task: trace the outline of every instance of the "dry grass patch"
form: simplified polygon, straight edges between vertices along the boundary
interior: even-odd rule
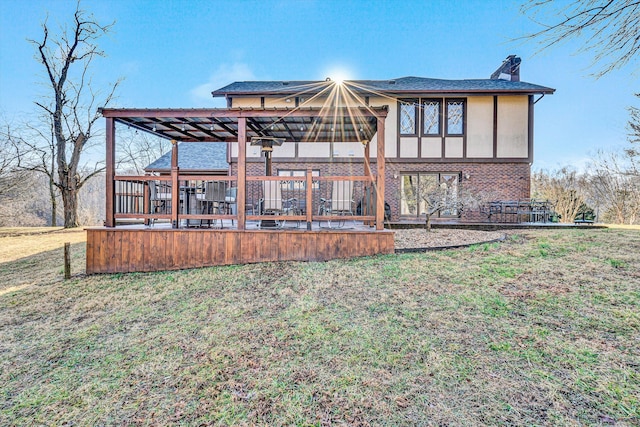
[[[0,376],[1,390],[0,424],[154,425],[159,424],[214,425],[592,425],[604,424],[633,425],[640,423],[640,365],[638,361],[640,334],[640,234],[637,230],[535,230],[511,235],[506,241],[435,253],[382,256],[321,263],[274,263],[161,273],[81,277],[65,282],[45,283],[0,296]]]
[[[63,249],[65,241],[71,243],[71,258],[72,274],[78,275],[84,273],[85,269],[86,233],[83,229],[63,229],[59,227],[35,227],[33,228],[0,228],[0,294],[39,284],[49,284],[56,281],[62,280],[64,272],[64,258]]]

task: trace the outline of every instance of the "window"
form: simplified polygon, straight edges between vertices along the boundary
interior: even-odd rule
[[[437,217],[457,217],[460,213],[459,209],[460,205],[459,192],[460,173],[411,172],[411,173],[401,173],[400,190],[400,216],[422,217],[428,214]]]
[[[303,180],[297,180],[293,181],[282,181],[282,190],[305,190],[306,186],[306,182]],[[306,170],[278,170],[278,176],[306,177]],[[316,177],[321,175],[319,170],[312,170],[312,176]],[[314,181],[312,188],[314,189],[318,189],[318,181]]]
[[[423,134],[427,136],[436,136],[441,134],[440,130],[441,110],[441,100],[423,100]]]
[[[416,135],[416,105],[414,101],[406,100],[408,101],[400,101],[399,105],[400,113],[399,117],[400,123],[400,135]]]
[[[463,135],[464,131],[464,100],[447,100],[447,130],[446,128],[447,135]]]

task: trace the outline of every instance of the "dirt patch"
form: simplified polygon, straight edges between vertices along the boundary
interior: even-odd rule
[[[505,233],[492,231],[485,231],[461,229],[438,229],[428,232],[424,229],[400,229],[395,231],[395,247],[397,250],[412,249],[419,249],[423,248],[428,249],[444,247],[456,247],[504,239]]]

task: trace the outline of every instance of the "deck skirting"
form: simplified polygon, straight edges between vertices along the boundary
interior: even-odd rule
[[[313,231],[291,230],[252,230],[248,231],[207,229],[128,229],[103,227],[87,229],[86,274],[129,272],[143,272],[184,269],[224,265],[282,261],[325,261],[334,259],[394,253],[394,232],[387,230],[378,231],[328,230]]]

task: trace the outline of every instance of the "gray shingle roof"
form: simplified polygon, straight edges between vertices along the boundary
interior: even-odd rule
[[[360,80],[346,81],[345,83],[353,89],[363,92],[378,91],[389,94],[416,93],[458,93],[477,92],[488,93],[495,92],[499,93],[504,92],[527,93],[533,94],[538,93],[552,94],[555,89],[521,81],[517,82],[499,79],[481,79],[447,80],[408,76],[389,80]],[[236,82],[212,92],[212,96],[271,94],[292,94],[305,92],[316,93],[331,82],[316,81],[245,81],[243,82]]]
[[[181,170],[190,171],[227,171],[229,167],[227,160],[227,144],[218,142],[184,142],[178,144],[178,165]],[[171,167],[171,152],[168,152],[146,167],[145,171],[151,172],[170,171]]]

